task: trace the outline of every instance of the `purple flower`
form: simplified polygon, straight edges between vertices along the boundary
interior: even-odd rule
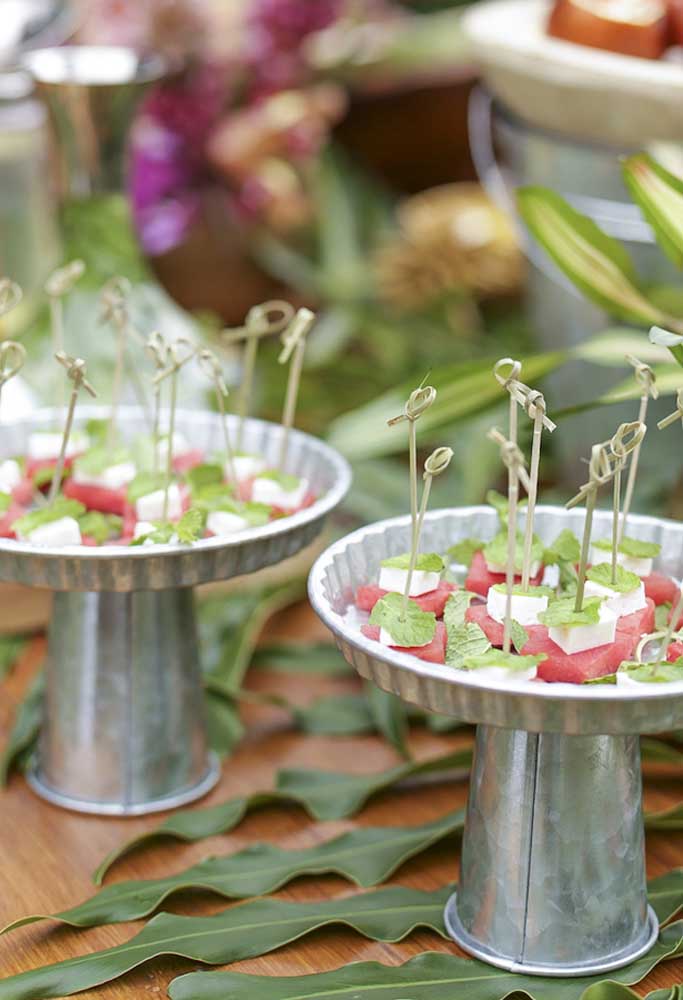
[[[250,66],[254,77],[254,91],[259,95],[298,85],[306,78],[308,68],[302,52],[302,43],[308,35],[326,28],[338,18],[344,5],[344,0],[251,0],[246,25],[246,59]]]

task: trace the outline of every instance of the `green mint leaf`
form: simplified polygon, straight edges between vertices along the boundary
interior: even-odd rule
[[[436,628],[436,619],[434,613],[423,611],[414,601],[408,600],[404,614],[403,607],[404,602],[403,595],[396,593],[388,593],[375,604],[370,616],[370,624],[378,625],[389,633],[393,640],[393,645],[408,647],[427,646],[433,639]]]
[[[650,663],[624,662],[621,666],[620,671],[625,673],[634,680],[644,683],[663,683],[683,680],[683,656],[672,662],[665,661]]]
[[[191,544],[203,536],[205,521],[205,516],[203,512],[196,508],[191,507],[182,516],[176,525],[176,532],[179,542],[186,544]]]
[[[489,667],[499,667],[514,671],[523,671],[535,666],[547,658],[546,654],[532,655],[520,655],[512,653],[506,653],[498,649],[490,649],[489,651],[466,657],[463,664],[465,670],[474,670]]]
[[[508,498],[494,490],[489,490],[486,495],[486,502],[495,509],[498,514],[502,528],[507,530],[509,505]],[[518,500],[517,506],[518,510],[524,507],[527,502],[526,497]]]
[[[235,497],[233,488],[229,485],[224,483],[210,483],[193,492],[193,498],[195,505],[207,511],[216,510],[224,510],[237,512],[240,503]]]
[[[635,558],[654,558],[658,556],[661,551],[661,545],[629,537],[624,537],[621,541],[618,547],[618,551],[623,554]],[[611,551],[612,547],[611,541],[607,539],[601,539],[592,543],[595,548],[606,551]]]
[[[435,553],[420,553],[417,557],[415,569],[421,572],[436,572],[441,573],[444,568],[444,563],[442,557]],[[381,561],[381,567],[394,568],[408,570],[410,565],[410,553],[405,553]]]
[[[668,625],[668,621],[672,606],[670,602],[667,602],[655,607],[655,631],[663,631],[667,629]]]
[[[564,597],[552,601],[544,612],[539,613],[539,621],[548,627],[572,627],[595,624],[599,622],[599,613],[603,598],[597,597],[584,599],[582,611],[574,611],[574,597]]]
[[[617,678],[616,673],[612,673],[595,678],[588,679],[583,681],[582,684],[606,684],[617,685]]]
[[[556,565],[564,562],[568,562],[574,564],[579,562],[580,556],[580,544],[578,539],[570,529],[563,529],[551,545],[545,551],[543,557],[544,564],[549,565]]]
[[[529,638],[528,632],[526,630],[520,623],[513,619],[511,620],[511,635],[512,643],[517,653],[521,653]]]
[[[108,433],[109,421],[105,419],[92,418],[88,420],[85,426],[85,430],[89,439],[94,445],[104,443]]]
[[[526,596],[539,597],[546,596],[550,598],[555,596],[555,591],[551,587],[543,585],[523,587],[521,584],[513,584],[512,593],[517,596]],[[494,584],[493,589],[501,593],[506,593],[507,587],[505,583]]]
[[[507,530],[496,535],[484,548],[483,553],[487,562],[499,566],[505,566],[507,562],[508,545]],[[521,572],[523,561],[523,536],[519,532],[516,540],[515,563],[515,569],[517,573]],[[534,535],[532,542],[531,557],[532,563],[542,561],[544,550],[543,546],[538,536]]]
[[[270,519],[270,515],[271,509],[268,505],[252,501],[242,503],[240,514],[246,518],[251,526],[261,526],[267,523]]]
[[[58,520],[65,517],[71,517],[78,520],[86,510],[85,506],[80,502],[59,495],[51,506],[32,511],[15,520],[12,526],[13,530],[25,536],[41,526]]]
[[[471,602],[477,595],[464,590],[457,590],[450,595],[445,605],[444,610],[443,618],[448,634],[453,629],[465,622],[465,614]]]
[[[588,580],[601,586],[607,587],[620,593],[628,593],[640,587],[641,583],[640,578],[635,574],[626,570],[621,566],[617,565],[615,575],[615,582],[612,582],[612,569],[610,563],[600,563],[592,566],[587,572],[586,576]]]
[[[9,508],[12,502],[12,498],[11,494],[0,492],[0,512],[6,512]]]
[[[282,486],[285,491],[290,492],[296,489],[300,483],[300,477],[290,474],[281,472],[277,470],[270,470],[259,473],[257,478],[262,479],[267,479],[272,480]]]
[[[451,546],[447,551],[447,556],[449,561],[465,566],[469,568],[471,564],[474,554],[484,548],[485,543],[480,540],[472,538],[468,538]]]
[[[132,505],[141,497],[149,494],[165,487],[165,481],[162,475],[154,475],[152,472],[141,472],[128,484],[127,491],[127,498]]]
[[[99,544],[103,544],[112,538],[120,535],[124,519],[116,515],[103,513],[92,510],[82,515],[79,520],[79,526],[82,535],[91,537]]]
[[[153,530],[132,540],[129,546],[139,546],[143,544],[148,540],[158,544],[167,544],[177,532],[177,525],[171,522],[155,521],[153,524]]]
[[[203,463],[194,467],[187,472],[185,477],[194,497],[201,494],[202,490],[208,487],[223,486],[227,491],[229,488],[227,484],[223,484],[224,477],[223,470],[220,465],[213,463]]]
[[[32,480],[34,486],[38,489],[51,484],[55,470],[55,466],[44,466],[38,468],[33,475]],[[67,469],[63,469],[61,478],[62,483],[68,474],[69,474]]]
[[[480,626],[473,622],[466,623],[464,622],[452,628],[447,628],[447,644],[445,660],[447,665],[462,670],[465,658],[486,652],[492,646]]]
[[[88,450],[74,461],[74,466],[79,470],[91,476],[101,475],[106,469],[119,464],[130,461],[130,452],[124,448],[113,449],[105,444],[101,444]]]

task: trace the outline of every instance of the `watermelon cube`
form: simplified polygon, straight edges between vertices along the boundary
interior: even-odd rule
[[[26,509],[22,506],[13,500],[8,509],[0,518],[0,537],[16,539],[16,535],[12,528],[13,523],[26,513]]]
[[[485,560],[482,550],[474,554],[467,578],[465,582],[465,589],[471,592],[480,594],[481,596],[486,597],[491,586],[506,582],[505,574],[492,573],[487,569]],[[530,579],[530,585],[535,586],[540,584],[543,576],[544,569],[542,566],[537,575]],[[519,583],[522,576],[515,576],[515,583]]]
[[[544,642],[534,641],[534,654],[545,653],[547,658],[538,665],[537,678],[550,683],[560,682],[580,684],[587,680],[594,679],[615,672],[623,660],[631,657],[634,640],[633,632],[628,631],[617,631],[614,643],[572,654],[565,653],[548,637]]]
[[[474,604],[469,607],[465,614],[465,621],[477,624],[485,634],[492,646],[503,647],[504,625],[498,622],[489,615],[485,604]],[[538,637],[542,643],[547,639],[548,629],[541,624],[532,626],[525,626],[525,630],[529,636],[529,640],[522,650],[523,654],[530,654],[538,652],[534,647],[534,638]]]
[[[654,572],[643,578],[646,596],[652,600],[656,606],[666,603],[670,603],[674,607],[680,596],[680,591],[678,586],[673,579],[661,573]]]
[[[445,660],[446,630],[443,622],[437,622],[435,634],[431,642],[423,646],[415,647],[405,647],[395,646],[387,647],[404,653],[408,653],[426,661],[444,664]],[[373,625],[363,625],[360,630],[368,638],[379,641],[380,627]]]
[[[675,662],[679,657],[683,656],[683,641],[674,641],[669,646],[667,652],[667,660],[670,662]]]
[[[451,593],[457,589],[456,585],[441,580],[437,589],[410,599],[424,611],[435,613],[437,618],[442,617],[445,605]],[[375,584],[369,584],[358,588],[356,595],[356,606],[363,611],[371,611],[378,600],[385,596],[388,592]]]
[[[64,483],[63,491],[64,495],[83,503],[87,509],[107,513],[123,516],[126,504],[126,487],[115,490],[90,484],[76,483],[72,478]]]

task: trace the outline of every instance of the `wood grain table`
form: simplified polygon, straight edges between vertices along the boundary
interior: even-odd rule
[[[0,792],[0,924],[28,913],[48,913],[76,903],[94,892],[90,874],[105,854],[125,840],[154,826],[160,817],[121,820],[87,817],[62,811],[34,797],[21,777],[13,776],[8,789]],[[192,845],[164,842],[127,857],[116,866],[109,880],[158,877],[177,871],[211,854],[234,852],[259,839],[294,848],[314,845],[344,831],[367,825],[421,824],[437,818],[466,802],[466,782],[390,791],[372,799],[357,817],[345,821],[313,822],[299,808],[270,807],[251,814],[231,833]],[[225,766],[220,784],[203,803],[212,804],[271,785],[277,768],[307,766],[363,773],[379,771],[397,763],[396,755],[386,743],[375,737],[325,738],[293,733],[284,714],[275,709],[250,706],[244,715],[249,727],[246,740]],[[349,929],[325,929],[263,957],[234,964],[234,971],[274,975],[299,975],[332,970],[353,961],[370,960],[396,965],[425,950],[458,951],[432,932],[419,931],[398,945],[369,942]],[[121,943],[138,930],[141,922],[78,931],[47,924],[20,929],[0,942],[0,974],[5,975]],[[197,968],[197,963],[171,958],[143,967],[118,981],[79,996],[123,1000],[164,994],[173,976]],[[439,887],[457,879],[458,843],[452,838],[402,866],[389,882],[426,890]],[[298,677],[261,669],[250,671],[249,683],[254,689],[281,693],[303,705],[319,695],[357,690],[357,680]],[[43,639],[33,641],[8,681],[0,690],[0,735],[6,733],[14,704],[43,654]],[[327,639],[325,631],[305,604],[271,621],[266,638]],[[275,896],[294,901],[340,898],[358,891],[339,877],[300,878]],[[648,875],[657,875],[683,864],[683,833],[656,833],[648,836]],[[646,770],[646,807],[663,808],[683,798],[683,781],[670,770],[659,766]],[[411,748],[418,759],[436,755],[467,741],[467,735],[437,736],[420,727],[411,732]],[[163,908],[179,913],[210,914],[225,908],[227,902],[194,892],[170,899]],[[635,989],[639,993],[683,982],[683,960],[663,964]]]

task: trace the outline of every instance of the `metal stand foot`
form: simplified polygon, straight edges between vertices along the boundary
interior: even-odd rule
[[[57,592],[49,634],[45,712],[38,756],[29,776],[31,787],[48,801],[81,812],[114,815],[138,815],[179,806],[203,796],[215,785],[221,773],[217,759],[207,751],[193,596],[191,589],[125,592]]]
[[[479,725],[463,844],[460,887],[445,909],[448,932],[463,949],[489,963],[515,972],[549,976],[598,975],[630,963],[649,950],[658,935],[658,922],[646,899],[639,743],[637,736],[576,736],[508,730]]]

